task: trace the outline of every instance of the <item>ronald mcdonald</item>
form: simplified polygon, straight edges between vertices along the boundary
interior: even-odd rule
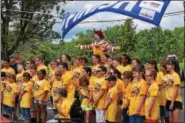
[[[105,37],[103,33],[101,32],[103,31],[94,31],[95,41],[92,43],[88,45],[81,45],[75,46],[78,48],[82,50],[87,50],[91,49],[93,50],[93,54],[95,55],[99,55],[101,56],[105,53],[109,51],[120,50],[120,46],[113,46],[108,43],[109,42],[105,40]]]

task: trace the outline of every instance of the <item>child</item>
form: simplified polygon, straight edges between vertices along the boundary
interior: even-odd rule
[[[1,89],[0,87],[1,91],[1,104],[2,108],[1,106],[1,111],[3,111],[2,115],[3,113],[4,115],[4,110],[2,110],[3,108],[2,109],[3,105],[3,95],[6,85],[6,74],[7,73],[3,72],[1,74],[1,84],[0,82],[1,86]]]
[[[116,77],[114,75],[110,75],[107,79],[109,88],[107,95],[106,102],[105,100],[104,110],[106,111],[105,115],[105,119],[107,123],[115,123],[116,121],[117,108],[118,92],[116,85],[116,81],[117,81]]]
[[[148,85],[147,94],[147,96],[145,102],[145,113],[146,123],[157,123],[157,121],[159,117],[159,102],[160,104],[158,96],[159,92],[159,88],[156,82],[157,72],[154,70],[150,71],[146,71],[145,74],[145,78]]]
[[[15,72],[13,68],[12,68],[8,62],[9,61],[4,61],[3,68],[2,67],[1,72],[5,72],[7,75],[14,74],[15,74]]]
[[[56,118],[62,119],[60,118],[66,119],[70,119],[70,109],[73,103],[73,101],[69,100],[67,97],[67,92],[66,88],[61,88],[63,89],[60,89],[58,93],[58,97],[55,101],[58,113],[56,116]]]
[[[147,89],[147,85],[145,81],[142,77],[143,69],[141,65],[138,65],[132,69],[133,77],[134,77],[131,88],[130,94],[128,95],[130,95],[129,99],[130,97],[129,112],[128,110],[129,114],[129,122],[133,123],[137,122],[138,123],[143,123],[144,121],[145,112],[144,107],[144,102],[146,97]]]
[[[166,65],[164,62],[161,62],[160,65],[160,72],[157,74],[161,77],[159,78],[162,78],[160,84],[158,84],[159,88],[159,91],[160,95],[159,93],[160,108],[160,119],[161,123],[169,122],[168,112],[165,108],[166,103],[166,99],[165,88],[166,90],[165,85],[165,81],[163,81],[163,78],[165,78],[164,76],[168,75],[167,74],[167,70]]]
[[[16,96],[18,91],[18,87],[16,83],[16,75],[14,74],[12,74],[8,76],[8,79],[9,83],[7,84],[3,94],[4,99],[3,97],[3,104],[6,112],[11,120],[14,120],[15,110],[16,106],[15,108],[15,104]]]
[[[129,95],[131,90],[132,80],[133,80],[133,76],[131,71],[125,71],[123,74],[123,79],[125,83],[126,90],[124,94],[123,93],[124,96],[122,102],[122,109],[123,123],[129,123],[129,117],[127,112],[128,112],[129,103],[129,99],[130,95]]]
[[[61,77],[62,76],[61,72],[57,70],[55,73],[55,80],[52,86],[52,99],[53,101],[57,98],[58,92],[61,88],[62,88],[63,84]],[[54,109],[53,110],[55,116],[57,113],[56,106],[54,105],[53,106]],[[54,103],[54,101],[53,103],[52,101],[53,105]]]
[[[31,77],[29,73],[27,72],[26,71],[23,75],[23,83],[21,87],[21,91],[19,97],[20,102],[20,106],[22,110],[22,114],[24,118],[25,118],[28,123],[31,118],[30,110],[32,102],[32,91],[33,83],[30,81]]]
[[[17,104],[16,108],[17,106],[16,113],[18,111],[17,115],[20,117],[17,119],[21,119],[19,120],[23,119],[23,115],[22,117],[21,113],[22,115],[21,111],[20,106],[20,101],[18,100],[21,89],[21,87],[23,83],[23,78],[24,68],[22,64],[18,64],[17,67],[17,72],[18,72],[16,76],[16,82],[18,86],[18,94],[16,98],[16,106]]]
[[[36,119],[38,123],[40,120],[40,116],[42,113],[42,122],[46,122],[46,107],[48,99],[49,93],[51,87],[49,82],[46,79],[46,71],[44,69],[40,69],[42,70],[39,70],[37,76],[38,76],[38,80],[36,82],[35,80],[34,87],[34,102],[36,105]]]
[[[181,111],[183,107],[182,106],[182,98],[180,94],[180,85],[181,83],[179,74],[180,70],[178,61],[174,59],[170,59],[166,61],[166,65],[168,73],[166,82],[166,97],[167,99],[166,104],[166,108],[169,112],[169,118],[170,122],[179,122],[180,118],[180,109]]]
[[[104,117],[105,112],[103,108],[104,108],[105,101],[106,97],[106,93],[105,89],[102,89],[102,87],[106,81],[105,79],[105,75],[107,71],[106,67],[102,66],[99,66],[96,70],[96,77],[93,84],[93,100],[95,108],[96,116],[96,122],[99,122],[97,123],[101,122],[101,123],[105,122]]]
[[[30,64],[30,70],[29,71],[31,72],[29,72],[31,76],[31,81],[33,84],[38,80],[37,73],[37,69],[36,65],[32,64],[31,66]],[[31,112],[32,122],[36,122],[36,104],[34,104],[34,100],[33,93],[34,89],[32,89],[32,99]]]
[[[89,94],[90,96],[90,91],[88,85],[89,87],[89,82],[88,78],[84,77],[81,77],[79,80],[80,86],[78,90],[81,97],[82,97],[82,101],[81,106],[83,111],[85,111],[85,119],[86,123],[90,122],[90,111],[94,108],[91,106],[93,105],[89,106],[90,104],[88,104]]]

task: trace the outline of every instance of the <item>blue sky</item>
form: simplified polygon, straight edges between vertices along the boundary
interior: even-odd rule
[[[108,27],[116,25],[119,25],[124,22],[113,22],[109,23],[94,23],[82,24],[80,23],[74,27],[74,28],[69,31],[64,40],[65,41],[69,41],[73,38],[75,38],[75,34],[82,31],[86,31],[88,29],[94,29],[92,28],[99,29],[105,29]],[[66,12],[72,13],[80,11],[80,10],[89,9],[97,5],[104,3],[109,3],[112,1],[87,1],[89,2],[81,1],[67,1],[67,4],[63,5],[61,3],[61,9],[62,7],[65,11]],[[182,14],[180,15],[167,17],[163,17],[161,21],[160,26],[165,29],[174,29],[175,27],[179,27],[184,26],[184,15]],[[99,13],[88,18],[83,21],[90,21],[107,20],[124,19],[129,17],[123,15],[107,12],[102,12],[104,13]],[[182,11],[184,10],[183,5],[183,1],[171,1],[165,13],[180,11]],[[154,27],[154,25],[138,20],[135,19],[133,23],[137,25],[137,31],[145,29],[150,29],[148,28]],[[58,23],[54,25],[53,30],[61,34],[61,28],[60,23]],[[62,20],[57,20],[60,21]]]

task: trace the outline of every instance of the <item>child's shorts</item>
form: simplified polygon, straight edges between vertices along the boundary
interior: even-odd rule
[[[42,102],[36,99],[34,99],[34,103],[38,104],[47,105],[47,102]]]
[[[32,102],[30,111],[33,112],[37,111],[36,110],[36,104],[34,103],[34,99]]]
[[[82,110],[85,111],[89,111],[93,110],[93,106],[83,105],[81,105]]]
[[[165,109],[165,106],[160,106],[160,116],[163,117],[169,117],[168,111]]]
[[[165,117],[165,107],[161,105],[160,106],[160,115],[161,117]]]
[[[183,109],[182,102],[178,101],[174,101],[174,105],[172,110],[169,108],[171,103],[171,101],[169,100],[167,100],[166,105],[166,110],[169,111],[174,111],[176,109],[182,110]]]
[[[5,113],[13,113],[15,109],[13,108],[15,107],[11,107],[9,106],[5,105],[3,106],[5,111],[7,112]]]
[[[22,108],[22,114],[24,118],[28,119],[32,118],[31,117],[30,109],[28,108]]]

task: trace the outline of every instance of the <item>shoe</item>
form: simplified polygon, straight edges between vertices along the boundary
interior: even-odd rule
[[[21,116],[17,119],[20,120],[24,117],[22,116]]]
[[[47,121],[45,122],[47,123],[58,123],[58,120],[52,119]]]

